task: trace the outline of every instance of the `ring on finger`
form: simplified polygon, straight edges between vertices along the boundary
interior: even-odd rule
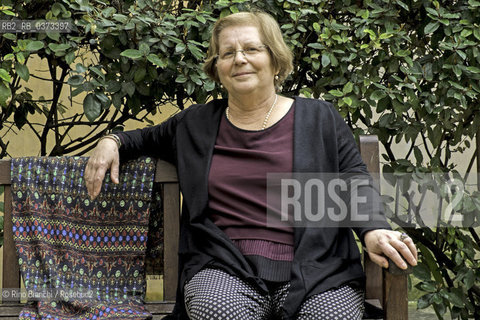
[[[408,238],[410,237],[405,233],[401,233],[399,240],[403,242]]]

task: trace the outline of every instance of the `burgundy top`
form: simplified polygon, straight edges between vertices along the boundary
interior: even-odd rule
[[[240,129],[229,122],[226,117],[222,118],[214,150],[209,176],[209,206],[212,210],[211,217],[212,221],[230,237],[244,255],[258,255],[272,260],[293,261],[293,229],[290,225],[271,227],[267,227],[266,209],[267,205],[267,173],[280,172],[291,172],[293,167],[293,136],[294,106],[292,106],[285,116],[273,126],[261,131],[251,131]]]

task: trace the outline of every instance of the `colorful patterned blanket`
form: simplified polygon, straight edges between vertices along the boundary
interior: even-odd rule
[[[13,230],[21,272],[29,299],[27,306],[21,312],[20,319],[148,319],[152,316],[144,307],[143,300],[146,289],[144,265],[155,163],[147,157],[121,165],[120,184],[114,185],[107,174],[101,194],[92,202],[88,196],[83,177],[87,157],[30,157],[12,159]]]

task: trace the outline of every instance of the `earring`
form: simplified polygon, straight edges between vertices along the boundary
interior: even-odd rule
[[[277,75],[276,74],[274,78],[276,82],[277,81],[279,80],[279,76]]]

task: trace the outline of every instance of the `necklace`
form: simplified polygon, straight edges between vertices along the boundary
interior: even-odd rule
[[[276,105],[278,99],[278,95],[276,93],[275,95],[275,99],[272,105],[266,115],[264,119],[263,124],[261,130],[265,130],[270,116],[273,110]],[[229,121],[230,121],[229,111],[229,107],[227,107],[226,110],[226,116]]]

